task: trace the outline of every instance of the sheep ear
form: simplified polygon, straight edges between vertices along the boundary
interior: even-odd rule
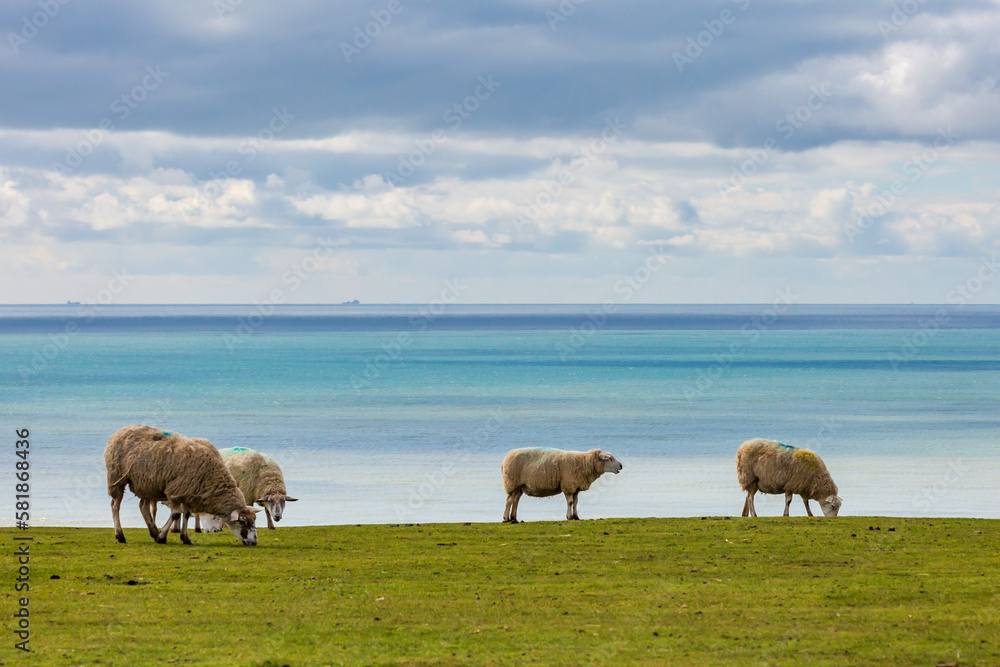
[[[605,461],[609,460],[613,457],[610,453],[601,451],[598,456],[599,459]]]
[[[262,508],[255,508],[247,506],[254,514],[260,513],[259,512],[263,511]]]
[[[266,496],[255,501],[255,503],[262,504],[267,503],[268,501],[268,497]]]
[[[230,521],[233,522],[237,521],[239,518],[239,512],[238,510],[234,510],[230,516]]]
[[[287,502],[294,502],[299,500],[297,498],[287,497],[286,495],[285,500]]]

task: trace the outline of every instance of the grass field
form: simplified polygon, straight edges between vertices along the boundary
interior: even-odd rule
[[[987,520],[883,518],[879,517],[710,519],[623,519],[533,523],[333,526],[262,530],[257,548],[242,547],[231,534],[194,535],[194,546],[183,546],[174,534],[166,546],[155,544],[142,529],[126,530],[128,544],[116,544],[111,526],[105,529],[31,528],[31,657],[13,649],[13,632],[0,652],[1,664],[210,664],[265,665],[388,664],[489,664],[866,665],[1000,665],[1000,522]],[[17,604],[13,537],[25,532],[1,529],[9,581],[3,587],[8,629]]]

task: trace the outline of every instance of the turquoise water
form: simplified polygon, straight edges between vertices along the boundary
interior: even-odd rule
[[[610,450],[625,464],[621,475],[601,479],[580,499],[580,516],[671,516],[739,513],[743,498],[735,478],[733,454],[742,440],[760,436],[814,449],[824,457],[845,499],[843,514],[999,516],[1000,338],[996,329],[955,329],[915,337],[915,329],[771,330],[753,338],[741,330],[562,331],[532,330],[257,332],[235,343],[223,333],[79,333],[61,347],[42,333],[0,335],[0,369],[4,430],[31,429],[35,523],[111,526],[101,453],[110,433],[136,422],[210,439],[218,447],[250,447],[268,453],[283,465],[289,492],[302,499],[286,511],[286,524],[499,520],[504,505],[498,466],[508,448],[528,446]],[[520,508],[524,519],[559,519],[566,509],[562,499],[526,499]],[[760,513],[781,513],[781,499],[757,501]],[[127,525],[142,526],[135,502],[127,501]],[[12,484],[12,467],[2,475]]]

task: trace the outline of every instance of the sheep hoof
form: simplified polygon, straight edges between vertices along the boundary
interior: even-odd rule
[[[194,530],[195,533],[202,533],[202,529],[200,527],[196,527]]]
[[[187,536],[183,535],[181,536],[181,540],[184,544],[188,545],[191,545],[192,543],[191,539]]]
[[[161,544],[166,544],[167,540],[166,537],[161,538],[158,536],[154,537],[156,543]]]
[[[125,534],[116,534],[116,538],[119,543],[126,543],[126,539],[124,535]]]

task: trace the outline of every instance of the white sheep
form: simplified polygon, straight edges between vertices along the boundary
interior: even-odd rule
[[[189,545],[186,516],[190,513],[209,513],[222,517],[227,527],[246,545],[256,545],[255,513],[259,511],[247,505],[233,478],[215,447],[205,439],[191,438],[142,425],[121,428],[110,437],[105,451],[108,485],[116,537],[119,542],[125,543],[119,512],[125,489],[129,487],[140,500],[140,510],[152,537],[159,543],[165,543],[171,526],[181,522],[182,513],[186,519],[181,524],[181,541]],[[161,530],[157,529],[152,513],[156,503],[162,501],[170,507],[171,515]]]
[[[219,450],[224,462],[246,498],[253,498],[251,505],[255,503],[262,506],[265,512],[269,529],[275,529],[274,522],[281,520],[286,502],[294,502],[299,499],[288,496],[280,467],[272,458],[249,448],[234,447]],[[208,533],[222,530],[217,518],[204,517],[205,529]],[[198,530],[201,517],[196,517],[196,530]]]
[[[809,504],[810,498],[818,502],[825,516],[837,516],[843,501],[837,494],[838,490],[821,458],[810,450],[793,447],[772,440],[755,439],[744,442],[739,448],[736,455],[738,481],[747,495],[741,516],[757,516],[754,505],[754,496],[757,491],[769,494],[785,494],[785,507],[783,516],[788,516],[792,497],[796,494],[801,495],[809,516],[813,516]]]
[[[538,448],[522,448],[509,451],[502,464],[502,478],[507,497],[503,522],[518,523],[516,516],[518,503],[522,493],[534,497],[548,497],[562,492],[567,499],[567,520],[578,520],[577,507],[579,492],[590,488],[591,484],[605,472],[619,473],[624,467],[611,453],[596,449],[585,452]]]

